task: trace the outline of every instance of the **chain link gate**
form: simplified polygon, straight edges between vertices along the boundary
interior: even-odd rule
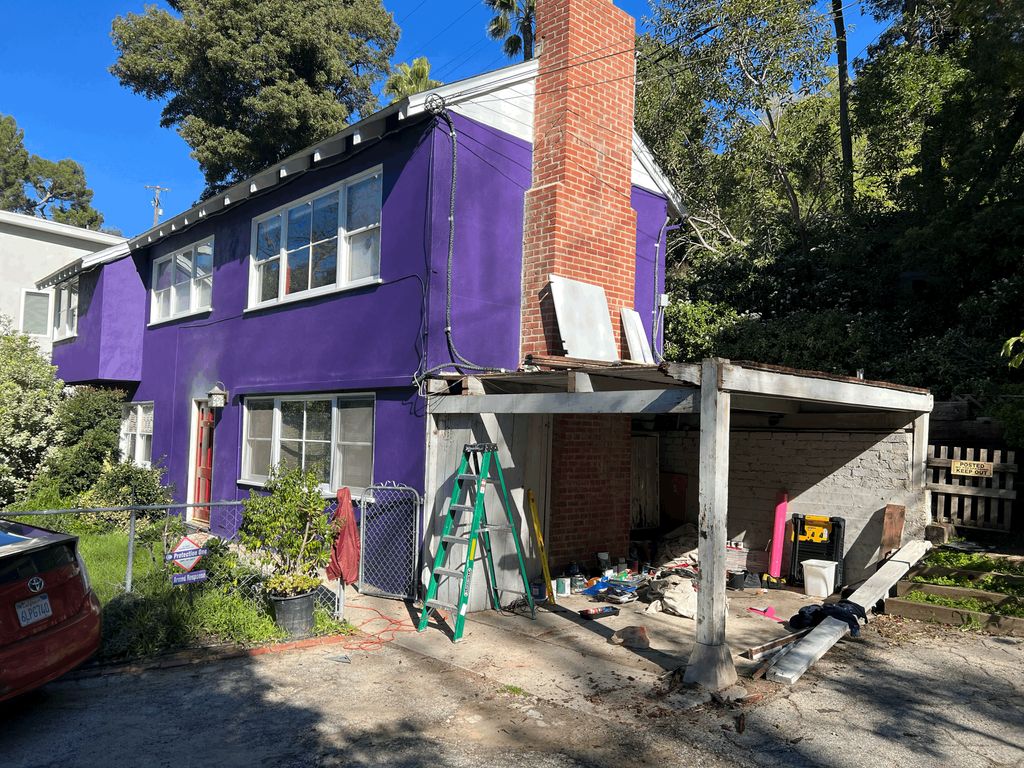
[[[409,486],[391,483],[385,483],[368,488],[361,503],[359,585],[359,593],[402,599],[415,600],[418,595],[419,526],[421,503],[419,492]]]

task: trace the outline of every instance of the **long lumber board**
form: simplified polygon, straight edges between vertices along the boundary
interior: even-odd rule
[[[851,630],[846,622],[830,617],[824,620],[806,636],[793,645],[792,650],[771,669],[767,676],[768,680],[792,685],[815,663]],[[847,600],[869,610],[880,600],[886,597],[891,589],[931,548],[931,543],[926,541],[912,541],[902,547],[851,595]]]

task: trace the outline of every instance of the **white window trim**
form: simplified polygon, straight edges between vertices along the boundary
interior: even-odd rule
[[[125,417],[122,417],[122,424],[119,434],[121,461],[131,461],[141,467],[150,468],[152,464],[152,443],[155,431],[155,401],[133,401],[124,404],[125,408],[131,408],[136,410],[135,455],[130,457],[125,456],[125,447],[124,440],[126,436],[123,425]],[[153,414],[154,430],[149,433],[150,441],[150,460],[139,460],[139,436],[146,434],[138,430],[142,422],[142,410],[145,406],[152,408]]]
[[[153,326],[191,316],[211,312],[212,306],[213,264],[211,264],[210,280],[211,286],[210,304],[203,306],[198,305],[198,278],[195,272],[195,252],[200,246],[209,245],[215,260],[215,236],[209,236],[152,260],[150,272],[150,313],[148,326]],[[165,317],[157,317],[156,286],[156,275],[158,265],[167,262],[172,263],[172,307],[174,298],[173,291],[173,279],[174,259],[188,250],[193,252],[189,294],[189,309],[171,314]]]
[[[255,394],[244,397],[242,403],[241,459],[238,484],[260,488],[265,487],[267,478],[245,474],[249,461],[248,434],[249,411],[248,403],[259,400],[274,402],[271,438],[271,467],[279,466],[280,460],[281,403],[289,401],[332,400],[331,435],[329,453],[331,464],[329,468],[330,483],[321,484],[321,491],[326,498],[334,495],[341,486],[335,485],[335,460],[336,448],[340,444],[338,432],[339,428],[338,401],[351,400],[369,401],[373,414],[373,420],[370,444],[371,450],[370,478],[372,484],[374,475],[374,458],[376,443],[376,397],[374,392],[350,392],[336,393],[313,393],[278,395],[265,395]],[[361,487],[351,487],[354,496],[361,496],[366,489]]]
[[[343,280],[348,270],[350,256],[347,237],[376,228],[383,233],[383,165],[378,165],[266,212],[251,220],[248,290],[246,311],[256,310],[381,283],[380,274],[352,281]],[[284,291],[287,267],[287,211],[335,191],[340,191],[336,265],[336,280],[334,284],[288,294]],[[279,250],[279,285],[277,298],[258,302],[259,283],[256,256],[257,228],[259,224],[281,214],[281,242]],[[381,213],[378,224],[349,231],[343,222],[347,209],[346,191],[349,187],[376,175],[381,175]],[[382,248],[383,241],[382,236],[378,246]]]
[[[53,308],[54,308],[52,291],[35,289],[23,288],[22,291],[18,329],[20,332],[33,337],[44,338],[50,338],[53,331]],[[47,301],[47,309],[46,313],[47,327],[45,331],[39,334],[29,333],[24,330],[26,298],[29,293],[34,294],[46,295]]]
[[[59,341],[77,337],[80,297],[80,285],[79,276],[77,275],[56,285],[54,289],[54,295],[51,301],[52,332],[51,341]],[[65,289],[69,289],[73,283],[76,287],[75,317],[74,330],[69,331],[66,324],[58,325],[58,301]]]

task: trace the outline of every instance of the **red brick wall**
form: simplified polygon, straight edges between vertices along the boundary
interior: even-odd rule
[[[552,303],[547,296],[548,276],[553,274],[604,286],[613,329],[622,357],[626,356],[619,309],[633,306],[636,245],[636,214],[630,203],[634,97],[634,19],[607,0],[537,0],[536,31],[540,48],[534,119],[533,186],[526,194],[521,354],[562,354]]]
[[[596,565],[596,551],[608,551],[615,562],[619,556],[626,557],[631,523],[630,502],[631,480],[631,417],[627,415],[556,415],[553,427],[548,555],[553,569],[558,572],[572,560],[587,568]]]

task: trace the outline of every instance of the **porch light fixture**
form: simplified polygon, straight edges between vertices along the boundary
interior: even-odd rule
[[[207,394],[207,405],[212,408],[222,408],[226,406],[228,398],[228,392],[224,387],[223,382],[218,381]]]

